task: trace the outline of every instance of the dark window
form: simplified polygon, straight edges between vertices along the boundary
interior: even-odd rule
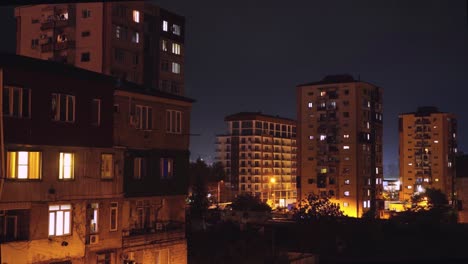
[[[89,37],[90,35],[90,31],[83,31],[81,34],[82,37]]]
[[[82,12],[82,16],[83,18],[87,18],[91,17],[91,10],[87,9],[83,9]]]
[[[90,61],[90,53],[88,52],[84,53],[82,53],[81,56],[81,60],[82,62],[86,62]]]

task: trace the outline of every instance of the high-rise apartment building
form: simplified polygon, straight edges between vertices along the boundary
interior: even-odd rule
[[[271,201],[277,206],[283,207],[295,202],[297,197],[296,182],[296,155],[297,151],[296,140],[296,124],[294,120],[252,112],[242,112],[225,117],[228,127],[228,134],[217,136],[217,159],[222,162],[225,168],[228,182],[240,193],[248,193],[258,196],[264,201]]]
[[[141,1],[131,2],[123,2],[47,4],[23,6],[15,8],[15,15],[17,22],[17,54],[45,60],[51,60],[65,63],[89,70],[115,76],[144,86],[149,89],[157,89],[179,95],[184,95],[184,42],[185,18],[151,4]]]
[[[372,84],[357,80],[348,75],[326,76],[322,81],[305,84],[297,86],[297,108],[299,152],[299,157],[300,198],[304,199],[311,193],[329,197],[332,202],[339,203],[341,209],[349,216],[360,217],[364,213],[371,209],[376,211],[381,209],[382,205],[379,201],[381,196],[383,176],[382,169],[382,89]]]
[[[454,162],[457,149],[456,137],[457,123],[454,114],[441,112],[435,107],[419,107],[416,112],[399,114],[399,133],[400,173],[402,188],[400,195],[400,200],[411,200],[412,195],[423,192],[426,187],[439,189],[446,194],[451,199],[454,188]]]

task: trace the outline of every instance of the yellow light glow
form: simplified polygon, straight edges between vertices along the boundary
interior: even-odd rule
[[[274,184],[276,181],[276,179],[275,178],[271,178],[270,180],[271,181],[269,182]]]

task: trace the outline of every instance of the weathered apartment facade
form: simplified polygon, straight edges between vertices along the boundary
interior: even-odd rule
[[[457,120],[454,114],[441,112],[435,107],[419,107],[416,112],[399,114],[399,140],[400,176],[402,186],[400,194],[400,200],[404,200],[411,201],[411,197],[415,194],[422,193],[428,188],[440,189],[450,199],[454,198],[455,186],[455,161],[457,150]]]
[[[0,187],[0,257],[2,263],[187,263],[185,231],[185,198],[187,183],[190,108],[193,100],[163,92],[148,90],[136,84],[117,81],[111,77],[61,64],[12,55],[2,54],[0,60],[2,92],[2,155],[5,162]]]
[[[383,172],[382,167],[382,134],[383,112],[382,89],[375,85],[355,79],[348,75],[326,76],[322,81],[297,85],[297,119],[298,125],[299,159],[298,174],[300,178],[299,196],[302,200],[312,193],[325,197],[329,197],[332,201],[339,204],[341,209],[349,216],[360,217],[371,209],[378,211],[383,210],[382,193]]]
[[[228,133],[217,137],[217,159],[223,164],[227,177],[227,181],[234,190],[239,193],[249,193],[257,196],[264,201],[270,201],[276,206],[283,207],[296,202],[297,197],[296,178],[297,159],[296,128],[296,122],[291,119],[268,115],[257,112],[240,112],[226,117],[225,120],[228,126]]]

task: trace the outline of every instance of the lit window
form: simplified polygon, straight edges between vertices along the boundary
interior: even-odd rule
[[[344,134],[343,137],[345,138],[349,138],[349,134]]]
[[[366,126],[368,130],[370,127],[370,123],[368,122],[366,122]]]
[[[152,130],[153,117],[152,114],[152,108],[148,106],[136,105],[135,112],[133,116],[133,120],[131,120],[132,124],[138,129],[147,130]]]
[[[324,141],[326,139],[326,135],[320,135],[320,141]]]
[[[167,40],[161,40],[161,50],[163,51],[167,51],[168,49],[167,44],[168,46],[168,44]]]
[[[101,154],[101,178],[105,179],[109,179],[113,178],[113,170],[114,172],[113,165],[113,155],[111,154]]]
[[[313,107],[313,103],[311,102],[308,103],[308,108],[312,108]]]
[[[456,133],[453,133],[453,138],[456,138]]]
[[[367,201],[363,201],[363,206],[364,208],[368,208],[368,206]]]
[[[160,173],[161,179],[168,179],[173,177],[173,159],[169,158],[161,158],[160,161],[160,167],[161,171]]]
[[[60,154],[59,171],[59,179],[73,179],[74,177],[74,154],[72,153],[65,153],[61,152]]]
[[[7,154],[7,179],[41,179],[41,152],[34,152],[20,151],[16,152],[8,151]]]
[[[181,35],[181,27],[179,25],[173,24],[172,29],[172,33],[179,36]]]
[[[424,182],[429,182],[429,178],[424,178]]]
[[[4,87],[3,92],[3,115],[7,116],[16,117],[30,117],[30,89],[15,87]]]
[[[63,204],[61,205],[49,205],[49,236],[56,236],[71,235],[71,204]]]
[[[180,44],[174,43],[172,43],[172,53],[178,55],[182,54],[181,53],[181,48]]]
[[[84,52],[86,53],[81,53],[81,62],[89,62],[90,60],[90,52]]]
[[[98,231],[98,212],[99,204],[97,203],[94,203],[90,204],[88,208],[87,207],[88,213],[89,229],[91,233],[97,233]]]
[[[113,201],[110,205],[110,231],[117,231],[118,227],[118,203],[114,202]]]
[[[348,150],[351,148],[348,146],[343,146],[343,149]]]
[[[379,174],[379,168],[377,167],[375,168],[376,174]]]
[[[409,185],[408,184],[407,189],[412,189],[412,187],[413,186]]]
[[[120,39],[121,35],[121,28],[120,26],[116,26],[115,29],[115,37],[118,39]]]
[[[407,164],[410,166],[412,166],[414,164],[410,162],[410,163]]]
[[[452,162],[448,162],[448,167],[451,168],[452,166]]]
[[[133,10],[133,21],[137,23],[141,22],[140,21],[140,12],[136,10]]]
[[[75,120],[75,96],[63,94],[53,93],[52,96],[51,106],[51,110],[53,114],[53,120],[57,121],[74,122]]]
[[[309,140],[313,140],[314,138],[313,134],[312,136],[311,134],[309,137]]]
[[[345,157],[344,159],[345,161],[349,161],[351,159],[349,157]]]
[[[172,62],[172,73],[180,74],[180,64],[175,62]]]
[[[99,126],[100,124],[101,104],[101,100],[99,99],[93,99],[92,104],[92,124],[96,126]]]
[[[344,183],[345,185],[349,185],[350,184],[350,180],[349,179],[345,179]]]
[[[320,94],[320,96],[325,96],[326,94],[326,92],[325,91],[321,91]]]
[[[344,194],[344,196],[348,197],[349,195],[350,197],[350,192],[349,191],[345,191]]]
[[[434,181],[437,182],[440,180],[437,178],[435,178]]]
[[[166,113],[166,132],[170,133],[174,133],[179,134],[182,132],[182,113],[179,111],[171,110],[167,110]]]
[[[139,36],[139,32],[134,32],[132,36],[132,42],[135,43],[139,43],[140,41]]]
[[[163,31],[167,32],[168,30],[168,22],[167,21],[163,21],[162,27]]]
[[[348,207],[349,205],[349,203],[348,202],[344,202],[343,205],[343,207]]]
[[[370,134],[367,133],[367,140],[370,140]]]
[[[327,173],[327,169],[326,168],[322,168],[321,171],[321,173]]]

